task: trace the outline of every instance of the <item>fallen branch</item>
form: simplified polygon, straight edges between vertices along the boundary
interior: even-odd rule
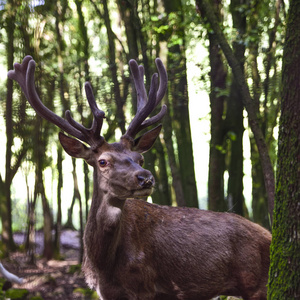
[[[23,278],[20,278],[6,270],[2,264],[0,262],[0,274],[2,274],[4,278],[13,283],[22,284],[23,280]]]

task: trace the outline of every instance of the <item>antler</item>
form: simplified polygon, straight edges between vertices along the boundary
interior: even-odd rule
[[[162,62],[158,57],[155,61],[157,67],[160,78],[160,83],[157,89],[158,81],[158,73],[153,74],[150,87],[148,101],[147,100],[147,95],[144,83],[144,69],[142,65],[138,66],[137,62],[134,60],[129,60],[129,65],[132,73],[137,95],[137,111],[135,116],[128,127],[127,131],[123,136],[123,138],[134,139],[137,133],[145,128],[158,122],[162,119],[165,114],[167,109],[166,105],[163,105],[159,113],[156,115],[145,120],[153,111],[162,99],[166,91],[167,87],[167,73],[165,68]]]
[[[96,146],[103,142],[104,138],[100,134],[103,122],[103,118],[105,118],[104,112],[98,109],[92,90],[90,83],[86,81],[85,85],[86,95],[92,112],[94,117],[92,126],[91,128],[87,128],[77,122],[72,118],[69,110],[66,111],[66,120],[60,117],[46,107],[40,99],[36,91],[34,80],[34,76],[36,63],[31,56],[26,56],[23,60],[22,64],[16,63],[14,65],[14,70],[10,70],[8,73],[8,77],[18,82],[22,89],[27,99],[36,112],[43,118],[58,126],[62,130],[84,142],[85,142],[91,146]]]

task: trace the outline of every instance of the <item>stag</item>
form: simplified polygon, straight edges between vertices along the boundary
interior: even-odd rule
[[[220,213],[190,208],[161,206],[149,203],[141,199],[151,194],[155,181],[151,172],[143,168],[143,153],[151,148],[161,130],[161,124],[136,138],[139,132],[159,122],[166,112],[166,105],[162,106],[159,114],[149,117],[161,101],[167,89],[167,73],[160,59],[155,60],[160,79],[158,84],[158,73],[153,74],[148,97],[144,84],[144,69],[131,59],[129,63],[137,95],[137,112],[120,141],[115,143],[107,143],[100,134],[105,113],[97,107],[90,83],[85,84],[86,95],[94,118],[91,128],[87,128],[75,121],[67,110],[65,119],[60,117],[44,106],[36,92],[34,80],[35,63],[31,56],[26,56],[21,64],[16,63],[13,70],[9,71],[8,76],[18,82],[30,104],[40,116],[56,125],[70,136],[59,133],[60,143],[68,154],[77,158],[83,158],[94,170],[94,186],[92,202],[84,234],[84,255],[83,270],[86,280],[90,287],[96,290],[102,300],[119,300],[186,299],[190,300],[209,299],[218,295],[242,296],[245,300],[266,299],[266,291],[269,263],[269,248],[272,234],[260,226],[232,213]]]

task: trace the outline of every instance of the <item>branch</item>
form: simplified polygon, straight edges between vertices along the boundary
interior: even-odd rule
[[[260,157],[264,178],[268,201],[268,206],[271,223],[273,219],[274,199],[275,193],[275,181],[273,168],[264,136],[260,126],[260,123],[256,114],[255,104],[252,98],[241,67],[234,54],[232,49],[228,43],[226,37],[221,29],[213,8],[209,0],[197,0],[196,3],[199,9],[207,19],[227,60],[229,65],[231,68],[235,79],[241,91],[243,104],[248,114],[249,124],[253,133],[258,149]]]
[[[13,274],[7,271],[1,263],[0,264],[0,274],[2,274],[4,278],[11,282],[18,284],[22,284],[23,282],[23,278],[20,278]]]

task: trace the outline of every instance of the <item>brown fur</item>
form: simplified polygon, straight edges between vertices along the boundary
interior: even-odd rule
[[[148,195],[150,191],[138,185],[136,175],[153,176],[139,165],[143,157],[138,153],[130,150],[128,144],[120,142],[115,144],[103,144],[92,156],[86,153],[86,149],[79,151],[77,157],[87,158],[88,162],[94,166],[94,191],[93,200],[84,236],[85,254],[83,269],[90,287],[96,289],[101,300],[128,299],[150,300],[155,299],[209,299],[218,295],[242,296],[246,300],[266,299],[266,288],[268,275],[271,234],[265,229],[237,215],[230,213],[220,213],[190,208],[169,207],[150,204],[142,200],[134,199],[135,195]],[[80,149],[79,142],[66,137],[60,138],[67,152]],[[104,159],[110,162],[106,167],[100,167],[98,162]]]

